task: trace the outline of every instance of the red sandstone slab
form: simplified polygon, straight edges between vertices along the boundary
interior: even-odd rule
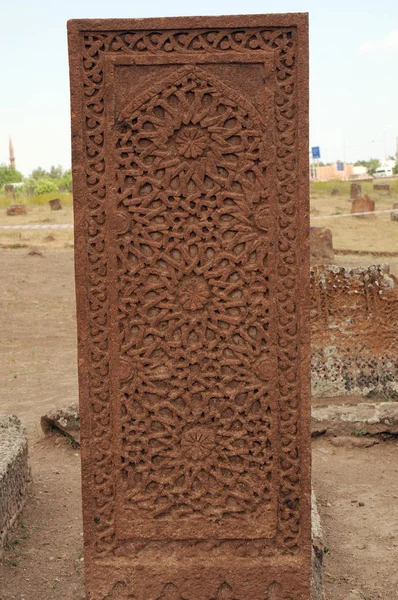
[[[79,364],[86,582],[88,599],[134,598],[140,600],[308,600],[310,560],[309,412],[308,85],[308,26],[306,14],[135,20],[86,20],[69,22]]]

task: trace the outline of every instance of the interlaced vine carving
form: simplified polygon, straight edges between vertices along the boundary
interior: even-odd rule
[[[270,301],[268,215],[266,139],[258,116],[237,104],[219,82],[209,79],[202,70],[188,67],[161,84],[163,90],[146,93],[153,96],[124,118],[117,142],[118,221],[122,230],[118,237],[118,295],[120,344],[124,375],[120,385],[122,395],[122,467],[127,503],[154,518],[197,516],[215,520],[237,518],[271,502],[274,447],[270,435],[274,420],[269,401],[271,379],[276,373],[276,357],[268,336],[272,317]]]
[[[137,596],[133,592],[134,587],[129,579],[127,583],[123,581],[119,581],[113,585],[111,592],[105,596],[104,600],[137,600]],[[209,600],[241,600],[234,592],[232,587],[228,582],[223,580],[214,592],[209,594]],[[284,593],[281,584],[273,581],[268,587],[268,589],[264,589],[261,595],[261,600],[292,600],[291,596]],[[171,582],[168,582],[163,585],[161,593],[156,600],[188,600],[179,590],[178,586]]]
[[[195,467],[202,456],[217,464],[217,456],[228,462],[229,475],[220,468],[216,485],[225,490],[225,481],[239,482],[242,459],[249,473],[258,470],[257,458],[266,457],[265,465],[272,465],[269,448],[272,411],[259,390],[266,391],[269,361],[260,361],[260,347],[267,347],[267,332],[250,331],[237,324],[237,311],[264,308],[267,304],[265,283],[256,269],[261,257],[267,258],[261,249],[268,225],[267,196],[251,192],[253,206],[243,206],[239,198],[242,189],[259,189],[264,180],[261,141],[238,134],[237,146],[242,148],[242,158],[236,150],[229,159],[222,153],[225,136],[210,131],[212,124],[198,127],[198,122],[187,121],[174,130],[167,138],[169,157],[163,156],[161,147],[147,154],[154,133],[142,126],[139,160],[153,160],[159,174],[155,177],[152,166],[146,182],[137,190],[139,204],[150,197],[150,189],[169,177],[168,185],[186,197],[195,195],[184,219],[197,240],[199,235],[207,242],[201,247],[183,250],[169,244],[170,256],[157,266],[159,287],[154,281],[147,281],[146,316],[139,315],[143,323],[152,309],[153,335],[161,336],[160,323],[175,335],[175,358],[184,344],[198,361],[189,374],[185,366],[176,378],[176,391],[186,389],[187,377],[206,408],[205,415],[193,413],[200,405],[175,395],[158,410],[164,411],[156,417],[162,428],[169,428],[173,447],[184,449],[184,462],[175,455],[170,457],[174,464],[183,464],[185,481],[193,491],[199,479],[202,506],[212,507],[206,494],[203,476]],[[276,307],[279,395],[280,474],[278,538],[281,551],[294,552],[298,549],[299,534],[300,468],[297,443],[299,408],[299,379],[297,371],[298,324],[296,305],[297,284],[296,215],[295,197],[296,191],[296,29],[249,28],[243,30],[101,33],[82,33],[87,203],[86,207],[89,279],[90,369],[89,373],[92,435],[92,458],[95,464],[93,503],[96,532],[96,551],[101,554],[112,551],[116,542],[114,511],[115,488],[113,456],[111,450],[111,418],[109,388],[109,301],[107,285],[108,265],[105,202],[106,195],[104,141],[104,59],[106,54],[208,53],[272,51],[275,57],[277,90],[275,95],[277,199],[277,272]],[[123,331],[123,354],[129,357],[122,365],[125,375],[125,401],[122,418],[128,440],[123,451],[127,498],[137,494],[143,507],[155,515],[154,495],[135,479],[130,469],[132,397],[128,397],[131,381],[138,381],[136,374],[144,366],[146,403],[165,392],[170,366],[165,348],[160,344],[157,355],[135,352],[132,343],[134,324],[120,314],[119,324]],[[214,185],[229,192],[223,199],[225,222],[219,230],[231,235],[230,280],[218,285],[216,277],[207,278],[198,265],[198,252],[202,251],[204,262],[213,260],[212,228],[205,224],[204,214],[199,218],[198,208],[212,208],[210,191]],[[229,347],[225,346],[226,381],[231,383],[231,397],[239,400],[233,408],[218,392],[210,396],[211,381],[202,381],[198,358],[208,371],[211,362],[212,332],[219,342],[221,325],[215,333],[207,316],[210,297],[222,310]],[[146,261],[160,242],[156,240],[171,223],[169,214],[154,215],[159,208],[154,205],[142,215],[146,218],[150,209],[156,229],[145,233],[149,238],[140,251]],[[247,489],[241,488],[236,498],[224,493],[222,506],[231,501],[231,515],[257,503],[258,484],[250,474]],[[120,187],[119,198],[123,207],[134,205],[134,173],[128,182],[129,156],[122,156],[126,178]],[[236,450],[239,439],[246,445],[254,432],[262,441],[252,467]],[[231,133],[238,125],[242,131],[245,115],[259,133],[259,120],[232,97],[238,112],[231,125]],[[249,247],[256,255],[252,274],[239,268],[233,246],[245,245],[244,260],[250,259]],[[247,418],[250,411],[256,412],[259,402],[268,415],[263,421],[256,417],[250,431]],[[133,260],[126,249],[119,254],[120,266],[134,273]],[[156,444],[166,450],[162,432],[153,436],[150,459],[156,459]],[[175,323],[164,317],[170,302],[181,316]],[[247,359],[243,349],[251,344],[258,351],[256,364]],[[164,296],[162,289],[168,277],[175,292],[172,301]],[[119,125],[120,141],[134,130],[123,122]],[[206,341],[209,356],[200,356],[197,337]],[[169,424],[176,416],[188,425],[185,431]],[[129,280],[120,278],[120,293],[127,298]],[[192,85],[205,88],[210,84],[193,75]],[[255,285],[253,295],[264,296],[256,301],[248,297],[248,284]],[[214,427],[211,401],[216,404],[219,423]],[[232,161],[239,163],[241,180],[236,177]],[[263,485],[262,502],[267,499],[270,487]],[[205,91],[201,97],[202,111],[207,108]],[[201,161],[208,153],[216,157],[216,161]],[[164,486],[164,474],[153,484]],[[166,496],[167,510],[176,510]],[[222,507],[209,508],[214,517]],[[252,148],[258,148],[257,156],[250,156]],[[174,162],[171,166],[162,163],[166,158]],[[244,162],[243,153],[247,153],[248,170]],[[187,81],[180,80],[180,93]],[[120,304],[122,314],[127,305]]]

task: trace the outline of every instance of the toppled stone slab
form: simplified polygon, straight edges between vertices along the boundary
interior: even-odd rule
[[[356,448],[369,448],[380,443],[380,438],[366,435],[367,436],[357,435],[337,435],[339,436],[329,438],[330,444],[335,447]]]
[[[334,255],[332,237],[332,233],[330,229],[319,227],[310,227],[310,250],[311,264],[328,264],[334,260]]]
[[[316,435],[323,434],[341,436],[346,435],[372,435],[383,434],[398,435],[398,402],[384,402],[380,403],[362,403],[354,405],[341,405],[313,406],[311,411],[312,417],[312,435]]]
[[[56,408],[41,417],[41,426],[44,433],[48,433],[56,430],[71,439],[78,444],[80,444],[80,425],[79,408],[77,403],[74,403],[66,407]]]
[[[383,191],[387,193],[388,196],[389,194],[390,196],[391,192],[390,184],[384,183],[375,183],[377,184],[373,184],[373,190],[378,191]]]
[[[43,254],[39,249],[35,248],[31,248],[27,255],[28,256],[39,256],[43,257]]]
[[[0,416],[0,558],[9,535],[27,499],[31,477],[30,469],[28,463],[28,445],[25,430],[18,418],[13,416]]]
[[[311,502],[311,518],[312,540],[311,582],[311,600],[325,600],[323,576],[323,562],[324,552],[323,533],[315,494],[312,489]]]
[[[10,216],[24,215],[27,214],[26,206],[22,204],[15,204],[10,206],[9,206],[7,210],[7,215]]]

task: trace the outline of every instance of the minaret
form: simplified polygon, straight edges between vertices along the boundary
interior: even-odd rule
[[[10,136],[9,143],[9,155],[10,167],[14,169],[15,169],[15,158],[13,145],[11,137]]]

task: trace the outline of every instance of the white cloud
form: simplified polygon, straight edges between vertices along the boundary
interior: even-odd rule
[[[394,55],[398,52],[398,29],[396,29],[387,34],[383,37],[379,39],[366,42],[359,47],[358,52],[360,55],[367,56],[371,55],[376,56],[382,56],[386,57]]]

